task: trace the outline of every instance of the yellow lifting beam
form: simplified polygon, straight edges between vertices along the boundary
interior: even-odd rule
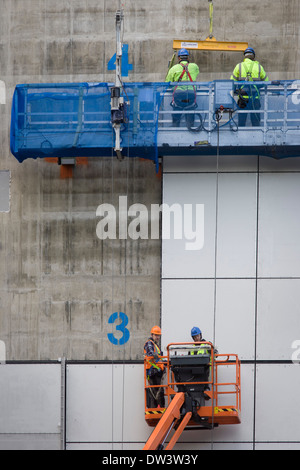
[[[248,43],[246,42],[217,41],[213,34],[213,0],[208,0],[209,4],[210,24],[210,33],[206,40],[202,41],[195,40],[191,41],[177,39],[173,41],[173,49],[178,50],[182,48],[206,51],[229,51],[242,52],[248,47]]]
[[[173,40],[173,49],[178,50],[182,48],[206,51],[220,51],[243,52],[248,46],[248,42],[237,42],[217,41],[215,37],[208,37],[203,41],[191,41]]]

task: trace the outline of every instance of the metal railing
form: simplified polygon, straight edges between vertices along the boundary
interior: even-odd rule
[[[150,157],[154,159],[156,150],[167,146],[171,148],[196,146],[195,142],[202,140],[213,146],[217,144],[215,136],[218,130],[221,137],[220,146],[242,146],[253,147],[257,145],[288,146],[297,146],[300,138],[300,81],[256,82],[235,82],[228,79],[204,83],[198,82],[192,85],[182,81],[176,92],[185,87],[196,92],[189,107],[181,108],[172,106],[174,90],[178,84],[162,83],[128,83],[124,85],[124,99],[126,103],[126,116],[121,128],[122,145],[133,156],[137,147],[139,156],[143,149],[148,149]],[[46,157],[53,153],[57,156],[96,156],[104,154],[114,145],[111,120],[110,99],[110,88],[113,84],[58,84],[18,85],[14,95],[12,113],[11,138],[11,151],[21,161],[26,158]],[[241,107],[241,98],[246,94],[250,98],[242,103],[247,107]],[[180,124],[174,124],[175,118],[181,115]]]
[[[212,408],[212,413],[218,414],[218,408],[226,406],[241,412],[241,391],[240,360],[236,354],[216,354],[212,343],[208,342],[203,342],[199,343],[172,343],[167,346],[167,355],[161,358],[161,364],[165,366],[166,376],[163,382],[159,385],[149,385],[147,377],[146,359],[144,365],[145,410],[146,415],[153,410],[147,406],[147,394],[163,389],[166,400],[166,407],[169,405],[174,395],[186,385],[190,387],[194,385],[201,385],[205,386],[206,394],[209,400],[209,404]],[[209,362],[210,372],[208,380],[199,382],[194,382],[191,377],[187,382],[181,381],[179,382],[175,380],[172,362],[172,358],[179,358],[189,356],[191,352],[199,350],[200,347],[207,347],[210,351],[210,358]],[[153,415],[148,416],[149,419],[153,419]],[[197,355],[193,356],[197,361]],[[228,396],[230,401],[230,406],[228,403]],[[156,418],[160,418],[159,414]]]

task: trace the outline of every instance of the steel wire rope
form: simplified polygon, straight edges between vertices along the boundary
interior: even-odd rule
[[[126,175],[126,199],[128,202],[128,192],[129,170],[129,150],[130,128],[130,101],[127,94],[124,84],[121,77],[119,77],[123,92],[127,98],[128,112],[125,106],[126,114],[125,126],[127,122],[128,131],[127,132],[127,140],[128,138],[127,147]],[[124,439],[124,428],[125,398],[125,355],[126,349],[125,342],[124,347],[123,355],[122,380],[122,425],[121,427],[122,449],[123,451]],[[124,254],[125,258],[124,263],[125,287],[125,292],[124,309],[126,315],[127,301],[127,244],[128,230],[125,240],[125,250]],[[124,35],[125,29],[125,15],[123,15],[121,44],[123,44]],[[120,8],[125,9],[125,1],[120,2]]]
[[[111,416],[111,431],[112,451],[114,446],[114,357],[113,344],[111,341],[111,376],[112,380],[111,387],[112,392],[111,395],[111,407],[112,411]],[[114,150],[113,152],[114,146],[114,130],[112,126],[112,135],[111,156],[112,162],[111,169],[112,167],[111,174],[111,202],[113,205],[114,187]],[[112,309],[112,313],[114,309],[113,304],[114,306],[114,254],[113,239],[110,240],[111,246],[111,266],[112,286],[111,290],[112,296],[112,303],[111,301]],[[113,326],[111,326],[111,333],[112,335]]]
[[[111,398],[111,405],[112,409],[111,418],[111,431],[112,451],[114,448],[114,351],[113,349],[114,345],[111,341],[111,359],[112,357],[111,364],[112,369],[111,372],[112,376],[111,391],[112,389]],[[111,171],[111,199],[112,205],[114,200],[114,160],[115,162],[114,153],[114,129],[112,125],[111,157],[112,162],[111,166],[112,170]],[[112,288],[112,312],[114,309],[114,244],[112,238],[111,243],[111,266]],[[121,6],[123,7],[123,3],[121,4],[121,0],[119,0],[119,11],[121,11]],[[122,84],[120,76],[117,77],[118,78]],[[116,76],[117,76],[117,65],[116,67]],[[112,325],[111,330],[114,329]]]
[[[127,94],[126,89],[121,78],[120,82],[124,93],[127,99],[128,113],[126,107],[125,126],[127,123],[127,150],[126,173],[126,199],[128,202],[129,172],[129,154],[130,142],[129,144],[130,136],[130,101]],[[126,349],[125,342],[124,347],[123,355],[122,380],[122,430],[121,434],[122,438],[122,449],[123,451],[124,439],[124,426],[125,418],[124,420],[125,408],[125,357]],[[125,252],[124,254],[125,258],[124,265],[125,287],[125,292],[124,309],[126,315],[127,303],[127,242],[128,232],[125,241]],[[125,29],[125,16],[124,14],[122,28],[123,26],[121,42],[123,44],[124,33]],[[122,3],[122,10],[125,6],[124,0]]]
[[[213,306],[213,347],[215,347],[216,329],[216,315],[217,293],[217,257],[218,235],[218,209],[219,187],[219,165],[220,131],[220,126],[221,114],[216,112],[217,130],[217,141],[216,164],[216,195],[215,218],[215,227],[214,250],[215,254],[214,267],[214,283]],[[212,386],[212,417],[211,440],[211,450],[213,450],[213,441],[214,419],[214,408],[215,400],[214,396],[215,388],[215,367],[212,370],[213,381]]]
[[[129,163],[130,151],[129,153],[130,145],[129,139],[130,137],[130,101],[127,96],[128,102],[128,106],[127,139],[128,139],[127,144],[127,148],[126,171],[126,199],[128,202],[129,184]],[[122,428],[121,434],[122,440],[122,449],[123,451],[124,439],[124,426],[125,418],[124,420],[125,410],[125,355],[126,349],[125,342],[124,346],[123,357],[122,391],[122,424],[121,428]],[[125,288],[125,292],[124,307],[125,313],[126,315],[127,303],[127,251],[128,231],[127,227],[127,234],[125,240],[125,250],[124,254],[125,258],[124,263]],[[122,86],[127,97],[123,83]]]

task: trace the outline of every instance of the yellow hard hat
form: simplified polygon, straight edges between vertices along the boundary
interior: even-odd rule
[[[151,334],[160,335],[161,335],[161,328],[158,326],[154,326],[151,330]]]

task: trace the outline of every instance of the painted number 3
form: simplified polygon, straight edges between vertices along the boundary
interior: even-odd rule
[[[122,312],[114,312],[110,317],[107,323],[114,324],[118,319],[122,322],[114,327],[116,330],[121,332],[123,336],[119,339],[118,340],[112,332],[107,335],[110,342],[115,345],[123,345],[128,342],[128,341],[130,337],[130,333],[128,329],[126,327],[128,324],[129,320],[126,314]]]

